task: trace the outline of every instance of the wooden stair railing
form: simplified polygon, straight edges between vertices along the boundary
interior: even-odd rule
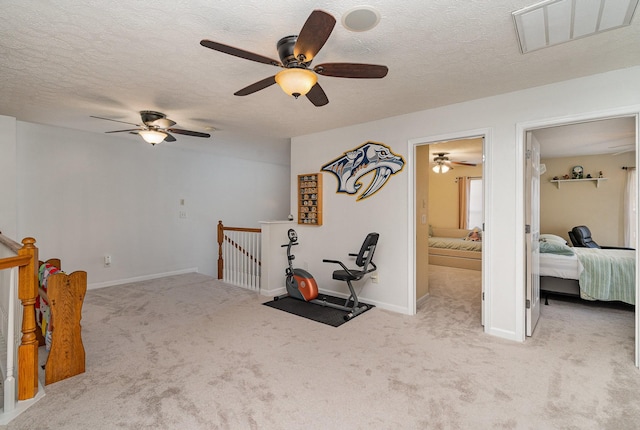
[[[38,342],[36,338],[36,329],[35,306],[38,289],[37,271],[38,253],[34,238],[28,237],[22,240],[22,246],[16,242],[0,233],[0,243],[18,255],[0,259],[0,270],[18,267],[18,297],[23,307],[21,344],[18,348],[18,361],[17,365],[18,383],[18,400],[27,400],[35,397],[38,391]],[[6,340],[13,342],[13,338]]]
[[[247,249],[248,245],[245,243],[239,243],[239,238],[232,238],[225,232],[233,232],[258,234],[262,233],[260,228],[225,227],[220,219],[217,226],[218,258],[218,279],[223,280],[238,285],[248,287],[255,289],[259,288],[259,272],[261,264],[259,253],[261,248]],[[249,271],[248,275],[253,279],[247,280],[242,274],[239,278],[225,277],[225,272],[224,249],[225,244],[235,250],[237,256],[243,260],[237,263],[239,270]]]

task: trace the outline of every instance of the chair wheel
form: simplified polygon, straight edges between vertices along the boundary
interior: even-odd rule
[[[343,319],[346,321],[348,321],[353,318],[353,314],[351,313],[347,313],[349,314],[344,315]]]
[[[277,296],[276,297],[275,296],[273,300],[275,301],[278,301],[279,299],[279,297]]]

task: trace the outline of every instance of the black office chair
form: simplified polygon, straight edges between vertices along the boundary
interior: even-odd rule
[[[603,249],[620,249],[633,250],[633,248],[618,247],[608,246],[602,246],[598,244],[592,239],[590,230],[587,226],[581,225],[583,226],[577,226],[572,228],[572,230],[568,232],[570,239],[574,247],[581,247]]]
[[[378,241],[379,233],[369,233],[366,237],[362,245],[358,254],[348,254],[356,257],[355,264],[359,267],[356,269],[349,269],[342,261],[323,259],[323,262],[339,264],[343,269],[334,271],[332,276],[333,280],[346,281],[350,292],[350,296],[346,300],[344,307],[340,307],[350,312],[344,318],[348,320],[369,309],[367,305],[359,306],[358,298],[351,281],[357,281],[363,278],[367,274],[378,269],[372,260]],[[353,301],[352,306],[348,306],[350,301]]]

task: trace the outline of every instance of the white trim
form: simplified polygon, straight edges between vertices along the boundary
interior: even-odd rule
[[[14,409],[10,411],[0,411],[0,425],[6,425],[40,400],[45,396],[45,390],[40,381],[38,381],[38,390],[36,394],[33,398],[27,400],[17,401]]]
[[[516,188],[516,226],[520,234],[515,234],[516,246],[516,252],[521,254],[520,259],[516,259],[516,272],[522,274],[520,285],[516,284],[517,294],[524,297],[526,285],[524,277],[524,242],[525,238],[524,229],[524,155],[525,133],[530,130],[568,124],[608,119],[627,116],[632,116],[636,118],[636,166],[640,165],[640,108],[639,104],[625,107],[566,116],[516,123],[516,181],[520,181],[520,186]],[[635,366],[640,368],[640,304],[638,298],[640,294],[640,271],[636,269],[636,294],[635,317]],[[526,325],[524,300],[516,302],[517,331],[525,333]],[[636,252],[636,268],[640,268],[640,252]],[[636,238],[635,249],[639,249],[640,238]],[[640,202],[640,190],[637,190],[637,198]],[[636,226],[640,226],[640,216],[638,218]],[[524,333],[521,339],[524,341]]]
[[[140,276],[112,281],[107,281],[105,282],[88,284],[87,289],[90,290],[113,286],[149,280],[156,279],[164,277],[184,274],[189,273],[198,273],[198,267],[193,267],[174,271]]]
[[[416,139],[408,140],[407,157],[406,164],[409,174],[407,175],[408,187],[408,209],[407,230],[408,234],[407,247],[408,256],[407,261],[408,266],[407,269],[408,276],[407,291],[407,311],[409,315],[416,315],[416,257],[415,234],[415,202],[416,198],[415,191],[415,167],[416,149],[420,142]]]
[[[369,299],[363,299],[358,294],[358,300],[361,302],[372,305],[378,308],[390,311],[396,313],[407,315],[411,315],[407,308],[373,300]],[[320,294],[325,294],[345,299],[349,298],[350,294],[329,290],[319,289],[318,290]],[[283,289],[283,294],[287,290]]]
[[[638,269],[640,266],[640,252],[636,252],[636,294],[635,317],[635,366],[640,369],[640,286],[640,274]],[[640,166],[640,106],[636,110],[636,161],[635,159],[636,166]],[[636,210],[636,242],[634,247],[637,251],[639,248],[640,240],[637,233],[640,229],[640,217]],[[640,201],[640,190],[638,189],[640,182],[640,175],[636,175],[636,206],[638,201]]]
[[[490,234],[483,234],[482,283],[482,287],[485,294],[485,300],[483,301],[484,331],[497,336],[512,339],[514,336],[509,336],[491,329],[490,320],[491,312],[491,274],[489,269],[491,265],[491,236],[493,231],[491,227],[487,228],[491,220],[491,200],[493,196],[491,192],[492,181],[490,173],[491,166],[492,128],[484,128],[448,133],[439,135],[416,138],[408,140],[408,157],[407,164],[409,169],[408,190],[409,199],[408,206],[408,250],[410,258],[408,258],[408,272],[410,276],[408,289],[409,309],[413,311],[412,315],[416,314],[416,288],[415,257],[416,253],[415,234],[415,225],[417,221],[415,215],[415,162],[417,146],[447,141],[480,137],[484,137],[483,150],[483,172],[484,216],[485,228]]]

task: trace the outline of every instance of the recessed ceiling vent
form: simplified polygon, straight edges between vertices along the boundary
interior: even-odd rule
[[[614,29],[630,25],[639,0],[547,0],[512,13],[520,46],[521,52],[525,53]]]
[[[370,30],[377,26],[380,20],[380,13],[375,8],[368,6],[358,6],[347,11],[342,17],[342,25],[348,30],[355,32],[362,32]]]

